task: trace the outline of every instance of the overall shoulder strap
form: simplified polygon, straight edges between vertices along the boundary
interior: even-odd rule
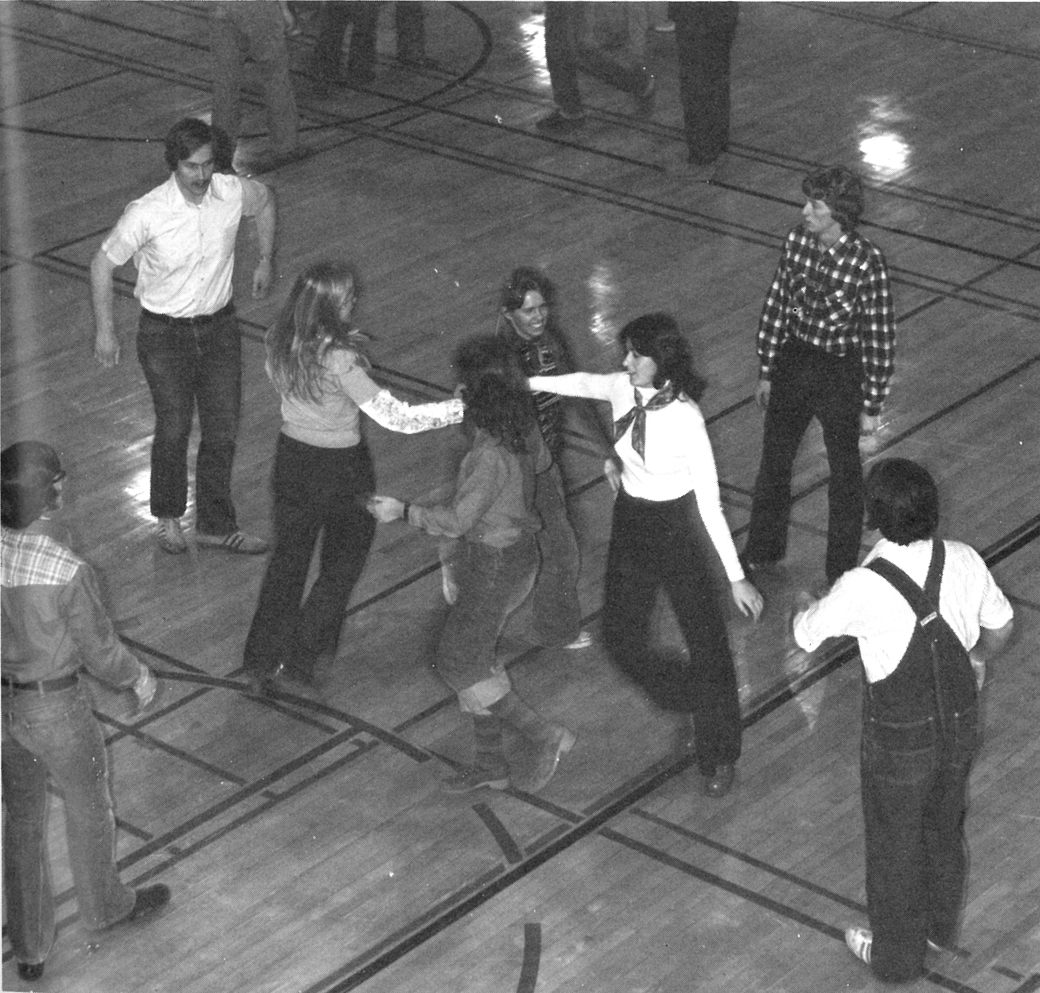
[[[870,563],[867,567],[891,583],[906,600],[914,611],[923,626],[939,615],[938,597],[945,557],[945,548],[942,542],[933,538],[931,560],[923,589],[913,582],[904,571],[887,560],[879,558]]]
[[[904,571],[887,560],[878,558],[868,564],[867,568],[879,575],[891,584],[908,602],[922,625],[932,619],[937,612],[936,608],[929,600],[922,589],[916,585]]]
[[[936,538],[932,538],[932,556],[923,589],[926,596],[933,605],[938,605],[940,587],[945,561],[945,547],[943,542]]]

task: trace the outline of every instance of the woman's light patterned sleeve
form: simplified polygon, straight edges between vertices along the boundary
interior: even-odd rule
[[[455,398],[449,400],[412,405],[400,400],[387,390],[383,389],[370,400],[360,405],[360,409],[384,428],[400,433],[412,434],[459,424],[463,418],[464,406],[461,399]]]

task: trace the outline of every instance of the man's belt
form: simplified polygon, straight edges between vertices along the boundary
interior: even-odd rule
[[[78,681],[78,675],[74,673],[62,677],[46,680],[27,682],[20,682],[4,677],[0,677],[0,685],[7,688],[23,692],[35,692],[40,694],[62,690],[74,686]]]
[[[152,320],[173,327],[197,327],[204,326],[222,317],[231,315],[235,313],[233,300],[217,311],[211,314],[186,317],[176,317],[152,312],[142,307],[142,314]]]

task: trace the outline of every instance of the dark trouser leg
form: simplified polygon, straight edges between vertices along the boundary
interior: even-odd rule
[[[869,729],[865,727],[861,758],[861,786],[865,828],[867,905],[873,937],[870,967],[880,979],[894,983],[915,979],[923,970],[928,924],[926,880],[926,854],[922,828],[924,801],[936,782],[934,750],[896,751],[871,741]]]
[[[425,57],[425,39],[424,20],[422,3],[415,0],[398,0],[394,5],[395,28],[397,40],[397,58],[403,61],[417,61]]]
[[[332,0],[326,0],[320,7],[317,24],[317,35],[314,53],[314,71],[319,80],[328,84],[336,81],[339,74],[341,51],[346,29],[351,17],[354,4]]]
[[[924,809],[924,843],[927,861],[928,938],[945,948],[954,944],[963,905],[968,865],[967,847],[964,828],[967,805],[967,788],[971,765],[978,748],[978,710],[972,705],[953,717],[949,744],[940,767],[935,787],[927,798]]]
[[[763,563],[780,561],[786,553],[791,501],[791,481],[793,464],[803,437],[813,417],[812,384],[807,382],[798,364],[781,354],[771,384],[771,393],[766,411],[761,460],[754,492],[745,556],[750,562]]]
[[[556,466],[536,476],[535,506],[542,520],[543,529],[537,536],[541,562],[533,593],[532,613],[534,632],[537,643],[547,647],[565,645],[575,640],[580,633],[581,611],[577,590],[580,559],[577,541],[568,519],[562,479]]]
[[[636,95],[642,94],[647,89],[649,77],[646,71],[639,67],[626,65],[597,48],[581,47],[578,53],[578,63],[582,70],[598,78],[607,84],[624,92]]]
[[[230,489],[240,410],[241,384],[241,338],[234,313],[214,319],[194,332],[198,355],[194,387],[197,401],[200,426],[200,441],[196,465],[196,528],[201,533],[217,535],[228,534],[236,530],[237,524]]]
[[[150,510],[156,518],[179,518],[184,515],[187,503],[187,454],[195,407],[194,384],[196,359],[194,343],[190,334],[168,327],[165,322],[154,320],[142,312],[137,339],[137,354],[151,393],[155,415],[155,430],[151,455]]]
[[[244,650],[244,663],[247,670],[260,674],[272,674],[289,654],[302,610],[302,599],[309,567],[321,525],[320,508],[314,504],[315,467],[311,463],[316,449],[279,434],[273,476],[275,541]]]
[[[696,11],[693,6],[677,5],[675,20],[681,100],[689,161],[700,164],[712,163],[725,149],[729,139],[730,113],[730,54],[736,23],[735,4],[698,4]]]
[[[210,43],[213,77],[213,101],[212,124],[226,133],[234,144],[238,137],[240,118],[240,99],[244,53],[244,39],[233,22],[226,18],[212,18],[210,24]]]
[[[721,606],[709,572],[693,541],[688,519],[692,508],[687,500],[670,502],[672,523],[668,530],[670,538],[660,560],[662,580],[690,652],[689,709],[693,714],[696,733],[698,766],[703,775],[713,776],[719,764],[735,764],[740,755],[742,730],[736,674]]]
[[[829,359],[820,364],[827,372],[817,377],[817,399],[816,415],[821,423],[829,466],[828,499],[828,534],[826,558],[826,575],[829,583],[836,581],[843,573],[856,566],[859,554],[864,512],[863,475],[859,447],[859,430],[862,396],[859,361],[853,357],[842,359]]]
[[[670,710],[689,712],[693,692],[689,669],[678,652],[668,652],[650,647],[650,623],[661,579],[659,553],[666,549],[671,536],[663,532],[666,526],[658,507],[649,501],[635,500],[621,490],[615,501],[606,572],[604,604],[602,611],[604,644],[611,659],[625,675],[644,690],[657,706]]]
[[[378,15],[381,4],[365,0],[353,0],[347,4],[354,8],[351,17],[353,25],[348,51],[347,70],[348,81],[357,84],[365,84],[373,80],[375,73],[377,42]]]
[[[318,575],[304,603],[287,663],[305,678],[312,674],[318,655],[335,652],[352,590],[362,572],[375,534],[376,521],[362,504],[362,499],[375,490],[375,480],[368,449],[362,444],[348,449],[332,450],[324,460],[328,468],[323,482],[316,482],[319,493],[323,534]]]
[[[298,139],[298,113],[290,78],[288,49],[283,19],[277,4],[241,4],[230,6],[231,15],[237,22],[242,33],[247,37],[250,51],[261,78],[264,94],[268,130],[271,142],[277,154],[284,154],[296,150]]]
[[[580,3],[556,1],[545,4],[545,42],[546,58],[554,99],[564,115],[571,117],[580,116],[583,111],[577,77],[578,61],[576,46],[577,22],[581,14]]]

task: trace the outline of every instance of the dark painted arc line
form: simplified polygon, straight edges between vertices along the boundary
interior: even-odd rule
[[[125,735],[143,743],[145,747],[157,749],[205,772],[217,779],[225,779],[238,786],[244,786],[247,781],[243,778],[204,761],[185,751],[152,736],[139,733],[134,730],[133,726],[120,722],[109,716],[103,714],[99,716],[103,723],[121,730]]]
[[[522,965],[516,993],[535,993],[540,962],[542,941],[542,929],[540,923],[527,923],[524,927],[524,947]]]
[[[1011,993],[1036,993],[1040,988],[1040,974],[1033,974],[1024,982]]]
[[[514,866],[523,860],[523,855],[516,843],[503,823],[486,803],[478,802],[473,805],[473,809],[495,840],[507,861]]]

